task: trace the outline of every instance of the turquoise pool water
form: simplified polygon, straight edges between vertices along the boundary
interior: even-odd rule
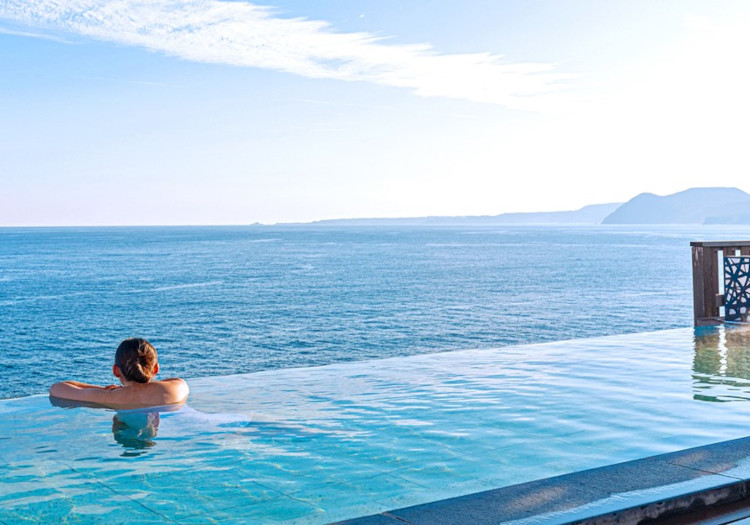
[[[161,523],[167,520],[183,523],[323,523],[733,438],[750,435],[750,331],[713,329],[695,335],[691,328],[650,333],[437,354],[191,380],[190,405],[176,411],[115,411],[95,408],[53,406],[45,395],[0,401],[0,523],[53,522]]]

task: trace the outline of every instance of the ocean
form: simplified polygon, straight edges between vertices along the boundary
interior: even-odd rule
[[[497,226],[428,227],[386,226],[302,226],[38,228],[0,228],[0,399],[46,392],[52,382],[70,379],[109,385],[114,350],[122,339],[133,336],[148,338],[159,350],[162,376],[202,377],[464,349],[477,349],[692,326],[691,240],[750,239],[750,227],[702,226]]]

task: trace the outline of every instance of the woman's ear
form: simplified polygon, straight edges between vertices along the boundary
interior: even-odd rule
[[[155,376],[157,375],[159,371],[159,368],[158,361],[154,366],[153,376]]]
[[[113,374],[115,377],[120,378],[122,377],[122,374],[119,368],[116,364],[114,364],[112,370]]]

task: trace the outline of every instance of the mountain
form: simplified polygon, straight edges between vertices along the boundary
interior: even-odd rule
[[[713,187],[709,188],[693,188],[670,195],[660,196],[650,193],[641,193],[627,202],[589,205],[574,211],[511,213],[489,216],[436,216],[409,218],[371,218],[322,220],[303,224],[355,226],[398,225],[427,226],[525,224],[529,225],[540,224],[750,224],[750,194],[736,188]]]
[[[493,223],[512,224],[570,224],[574,223],[583,224],[600,224],[602,220],[618,208],[623,203],[609,203],[601,204],[589,205],[574,211],[543,212],[511,213],[507,213],[492,217]]]
[[[617,208],[603,220],[603,224],[750,224],[750,215],[746,211],[750,206],[750,195],[736,188],[714,188],[693,188],[667,196],[659,196],[649,193],[642,193]]]
[[[750,211],[742,211],[734,213],[729,213],[724,215],[712,216],[707,217],[703,224],[709,225],[713,224],[736,225],[746,225],[750,224]]]
[[[571,211],[516,213],[508,213],[492,216],[440,216],[409,218],[374,218],[352,219],[334,219],[317,221],[310,224],[321,225],[344,225],[348,226],[377,225],[467,225],[524,224],[600,224],[604,218],[611,214],[622,203],[610,203],[585,206],[578,210]]]

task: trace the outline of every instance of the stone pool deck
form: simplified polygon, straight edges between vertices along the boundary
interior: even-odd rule
[[[482,525],[511,524],[515,525],[560,524],[596,525],[654,523],[669,524],[750,524],[750,437],[749,437],[613,465],[399,509],[339,522],[338,525]]]

